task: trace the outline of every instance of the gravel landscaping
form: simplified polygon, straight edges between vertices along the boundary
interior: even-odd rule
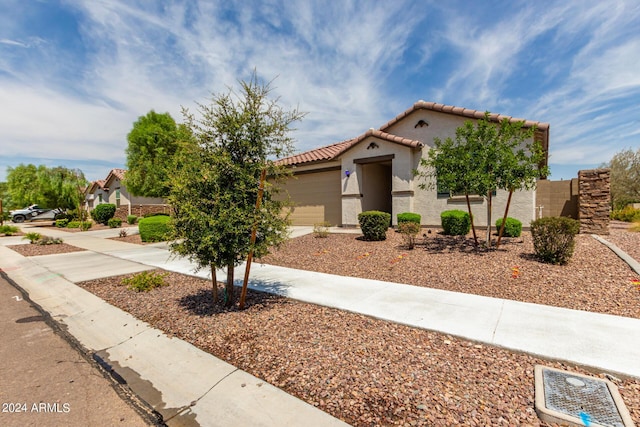
[[[434,332],[413,328],[342,311],[249,291],[246,311],[211,306],[211,282],[170,272],[165,286],[146,293],[135,293],[119,283],[124,276],[107,278],[81,283],[84,288],[170,335],[185,340],[355,426],[394,425],[542,425],[534,411],[534,367],[537,363],[604,378],[604,373],[554,361],[550,361]],[[353,234],[333,234],[324,239],[309,235],[294,239],[261,261],[279,265],[345,275],[370,278],[640,318],[640,291],[630,282],[635,273],[612,252],[589,235],[578,235],[574,257],[567,266],[553,266],[540,263],[534,258],[530,235],[507,240],[498,251],[475,250],[469,238],[444,237],[432,229],[425,243],[412,250],[405,249],[400,234],[390,231],[386,242],[364,242]],[[635,423],[640,425],[640,379],[623,378],[615,380]],[[611,235],[604,237],[637,258],[633,251],[640,247],[640,233],[630,233],[621,225],[611,227]],[[36,245],[16,245],[23,247],[49,248]]]
[[[48,255],[84,251],[84,249],[64,243],[45,245],[33,244],[9,245],[7,247],[24,256],[33,256]]]
[[[523,232],[522,237],[506,239],[498,250],[475,250],[472,238],[443,236],[434,230],[425,238],[426,244],[409,251],[405,248],[400,234],[390,230],[385,242],[368,242],[359,240],[357,235],[334,234],[326,238],[316,238],[313,234],[293,239],[280,249],[260,261],[265,263],[341,275],[389,281],[453,291],[630,317],[640,318],[640,292],[631,280],[636,274],[608,248],[589,235],[577,235],[574,255],[566,266],[543,264],[535,258],[530,232]],[[640,245],[640,233],[633,233],[620,229],[612,229],[612,236],[602,236],[620,244],[625,250],[633,248],[637,252]]]

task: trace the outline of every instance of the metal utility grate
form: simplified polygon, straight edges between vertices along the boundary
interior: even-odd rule
[[[583,375],[540,366],[536,366],[536,409],[543,420],[553,422],[569,422],[574,425],[587,425],[613,427],[627,427],[634,423],[629,424],[630,418],[614,384],[608,381]]]

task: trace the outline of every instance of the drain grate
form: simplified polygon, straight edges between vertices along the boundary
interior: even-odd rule
[[[585,426],[583,425],[614,427],[625,427],[634,426],[615,385],[609,381],[583,375],[541,366],[536,366],[535,371],[536,410],[541,419],[548,422],[568,422],[574,425]]]

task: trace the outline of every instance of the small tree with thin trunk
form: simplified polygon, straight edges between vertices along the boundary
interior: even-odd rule
[[[544,153],[539,142],[525,143],[534,135],[535,127],[524,128],[524,122],[511,122],[507,118],[497,123],[490,121],[490,113],[486,112],[483,118],[475,122],[467,121],[457,129],[455,141],[448,137],[444,142],[436,137],[434,148],[429,151],[428,157],[421,160],[421,164],[425,169],[416,173],[430,181],[421,188],[433,187],[436,182],[448,189],[453,194],[462,194],[466,196],[468,212],[471,218],[474,240],[478,244],[469,199],[470,194],[483,195],[487,201],[487,225],[486,246],[491,247],[492,193],[499,188],[510,192],[505,212],[504,225],[512,195],[515,190],[534,188],[536,177],[548,174],[548,168],[540,166],[544,158]],[[501,237],[501,228],[498,242]]]
[[[252,250],[256,257],[266,254],[269,247],[281,244],[286,238],[288,220],[282,213],[286,203],[272,197],[277,191],[277,184],[287,173],[285,168],[272,160],[292,153],[293,141],[289,135],[290,125],[304,116],[296,110],[286,112],[274,101],[267,99],[271,90],[269,85],[260,85],[255,74],[249,82],[240,82],[242,91],[239,95],[232,92],[214,96],[210,105],[199,104],[200,119],[184,110],[186,124],[195,142],[182,152],[171,175],[171,188],[169,200],[174,209],[172,224],[174,243],[170,246],[175,253],[187,256],[201,268],[211,268],[213,291],[213,301],[217,302],[216,268],[227,268],[227,281],[224,294],[224,304],[230,307],[234,302],[234,267],[240,264]],[[271,179],[265,186],[260,210],[256,211],[260,177],[263,169]],[[251,231],[256,224],[258,240],[251,245]]]
[[[616,210],[623,209],[627,204],[635,202],[640,202],[640,147],[635,152],[631,149],[625,149],[615,154],[610,161],[600,166],[611,169],[611,182],[610,186],[612,207]]]

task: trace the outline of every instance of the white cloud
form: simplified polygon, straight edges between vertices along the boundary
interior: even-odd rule
[[[23,21],[0,16],[0,135],[12,154],[123,161],[126,135],[135,119],[151,109],[170,113],[179,121],[181,104],[193,109],[194,101],[206,103],[211,92],[222,92],[257,69],[260,78],[273,81],[274,93],[284,106],[309,112],[296,131],[299,149],[308,149],[356,136],[370,127],[378,127],[420,98],[551,122],[552,160],[562,162],[600,163],[620,145],[637,145],[637,101],[640,83],[637,65],[640,61],[640,7],[633,1],[552,3],[545,6],[512,4],[491,10],[464,2],[374,1],[246,1],[240,2],[178,1],[157,3],[138,0],[69,0],[62,3],[78,21],[82,55],[47,38],[28,26],[28,12],[24,12]],[[30,4],[14,1],[15,10],[27,10]],[[536,78],[534,83],[519,74],[525,70]],[[522,91],[512,89],[519,84],[524,86]]]

